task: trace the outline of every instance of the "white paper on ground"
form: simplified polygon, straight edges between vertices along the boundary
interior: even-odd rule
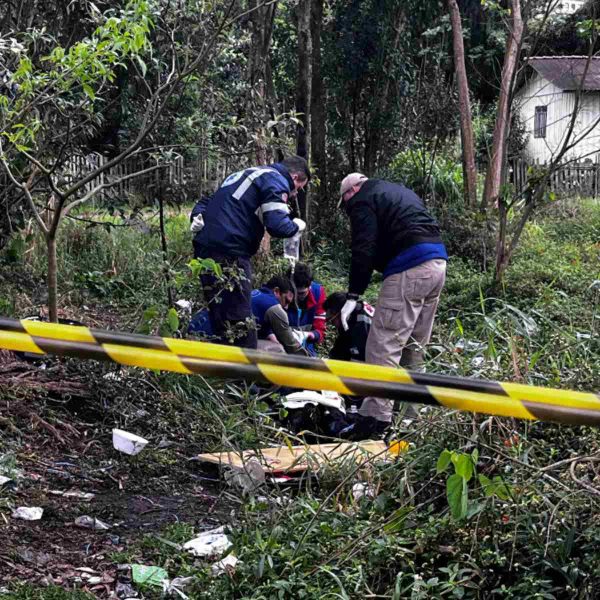
[[[43,514],[43,508],[39,507],[18,507],[13,511],[12,516],[13,518],[31,521],[40,520]]]
[[[224,533],[224,526],[202,533],[201,535],[185,543],[182,547],[196,556],[207,558],[216,558],[220,556],[232,546],[230,539]]]

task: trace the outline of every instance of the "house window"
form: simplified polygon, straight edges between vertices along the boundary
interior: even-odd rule
[[[546,138],[547,113],[547,106],[535,106],[534,131],[534,138]]]

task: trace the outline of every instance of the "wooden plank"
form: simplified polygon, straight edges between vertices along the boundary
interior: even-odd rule
[[[310,469],[317,471],[325,465],[337,460],[351,460],[358,462],[370,459],[381,462],[390,460],[392,456],[384,441],[367,441],[355,443],[346,442],[287,447],[289,446],[280,446],[241,452],[229,452],[201,454],[196,457],[200,461],[225,466],[240,470],[249,462],[258,462],[263,469],[265,473],[292,473],[305,471]]]

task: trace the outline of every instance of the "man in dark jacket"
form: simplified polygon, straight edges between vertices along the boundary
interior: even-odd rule
[[[371,180],[359,173],[351,173],[341,182],[340,198],[350,219],[352,236],[352,255],[347,298],[340,315],[343,327],[348,328],[348,319],[355,309],[359,298],[369,285],[373,270],[380,271],[384,277],[366,347],[366,362],[395,367],[399,365],[416,368],[423,362],[423,349],[430,339],[435,313],[445,280],[447,253],[441,238],[438,224],[426,209],[422,200],[411,190],[403,186],[381,180]],[[355,434],[365,437],[381,433],[392,423],[393,401],[381,398],[367,397],[362,404]]]
[[[266,351],[283,352],[307,356],[308,353],[295,336],[289,322],[286,310],[293,299],[293,293],[290,280],[278,275],[273,277],[264,285],[260,288],[252,291],[251,298],[252,312],[256,322],[258,333],[258,348]]]
[[[277,164],[246,169],[229,176],[211,198],[204,198],[195,206],[191,216],[191,228],[194,234],[194,257],[203,259],[210,258],[220,264],[231,278],[220,278],[212,274],[201,274],[201,280],[209,310],[212,330],[221,343],[232,343],[240,347],[257,348],[256,330],[253,326],[250,297],[252,288],[250,258],[257,252],[266,228],[271,237],[290,238],[306,227],[301,219],[291,219],[287,201],[311,179],[307,163],[302,157],[292,156]]]

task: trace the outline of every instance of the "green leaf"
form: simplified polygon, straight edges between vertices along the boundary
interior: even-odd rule
[[[466,480],[458,474],[456,472],[447,479],[447,499],[453,518],[458,520],[463,518],[467,515],[468,501],[468,493]]]
[[[406,518],[413,510],[411,507],[401,507],[392,513],[389,518],[383,529],[387,533],[392,533],[397,531],[401,529]]]
[[[483,511],[485,509],[486,503],[484,502],[472,502],[474,503],[469,503],[468,508],[466,515],[466,518],[469,519]]]
[[[457,317],[455,320],[456,325],[458,330],[461,335],[464,335],[464,329],[461,320]]]
[[[464,478],[467,483],[470,480],[473,474],[473,465],[471,457],[472,456],[462,453],[461,454],[453,456],[452,461],[454,463],[455,467],[456,474]]]
[[[177,331],[179,327],[179,319],[176,311],[174,308],[170,308],[167,314],[167,322],[171,332]]]
[[[491,480],[486,476],[480,473],[478,477],[479,482],[483,489],[485,496],[489,497],[493,495],[495,490],[495,486]]]
[[[132,578],[135,583],[161,587],[163,581],[168,578],[167,572],[163,569],[156,566],[150,566],[135,564],[131,564]]]
[[[92,101],[95,100],[95,93],[91,86],[88,84],[83,83],[85,84],[82,85],[83,90],[85,93]]]
[[[510,499],[511,494],[511,490],[509,486],[504,482],[500,476],[496,476],[493,480],[494,484],[494,492],[497,497],[502,500],[506,501]]]
[[[140,68],[143,77],[147,76],[146,75],[147,69],[146,63],[138,56],[136,56],[136,59]]]
[[[446,449],[440,454],[437,462],[436,469],[436,473],[439,474],[445,471],[449,465],[452,457],[452,453]]]

